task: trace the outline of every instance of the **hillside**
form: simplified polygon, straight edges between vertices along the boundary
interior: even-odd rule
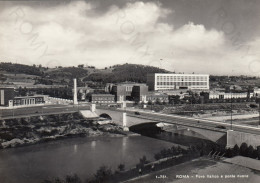
[[[108,72],[104,73],[105,72],[93,73],[91,74],[84,79],[84,81],[93,81],[107,83],[112,83],[128,81],[135,82],[143,83],[146,82],[146,77],[148,73],[165,73],[170,72],[156,67],[142,65],[132,64],[124,64],[122,65],[118,65],[112,66],[112,72]]]
[[[132,64],[115,65],[107,68],[101,69],[97,69],[94,67],[83,67],[81,64],[77,67],[64,67],[48,68],[40,66],[32,66],[20,64],[10,63],[0,63],[0,71],[1,73],[0,78],[2,83],[9,84],[13,84],[13,85],[30,87],[30,85],[59,85],[67,85],[72,86],[73,82],[72,81],[73,77],[78,79],[78,86],[85,86],[84,82],[92,81],[93,82],[99,82],[104,84],[110,82],[108,83],[125,82],[123,81],[140,82],[138,83],[146,82],[146,77],[147,73],[151,73],[162,72],[164,73],[168,71],[156,67]]]
[[[22,64],[17,64],[1,62],[0,65],[0,72],[3,73],[1,72],[6,72],[14,74],[23,74],[34,75],[41,76],[43,75],[43,71],[39,68],[35,66],[24,65]]]

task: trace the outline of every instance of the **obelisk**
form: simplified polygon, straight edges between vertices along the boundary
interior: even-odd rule
[[[76,105],[78,104],[77,95],[77,82],[76,78],[73,79],[74,83],[74,91],[73,104],[77,104]]]

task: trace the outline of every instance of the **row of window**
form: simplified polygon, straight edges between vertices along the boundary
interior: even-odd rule
[[[42,102],[43,100],[43,98],[31,98],[29,99],[14,99],[13,101],[14,105],[15,103],[19,104],[23,102],[34,102],[32,101],[38,102]]]
[[[204,76],[157,76],[157,80],[208,80],[208,77]]]
[[[184,78],[178,79],[169,78],[167,79],[157,79],[157,81],[209,81],[206,79],[194,79],[196,78],[188,79],[182,79]]]
[[[108,97],[94,97],[92,98],[93,102],[95,100],[114,100],[114,98]]]
[[[160,85],[165,85],[176,86],[174,85],[179,86],[190,86],[195,85],[200,86],[207,85],[207,82],[157,82],[158,87]]]

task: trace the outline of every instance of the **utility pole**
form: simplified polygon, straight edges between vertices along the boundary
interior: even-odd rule
[[[258,126],[260,127],[260,100],[258,101],[259,105],[259,122]]]
[[[233,123],[232,115],[233,109],[232,96],[232,92],[231,94],[231,130],[233,130],[232,127],[232,121]]]

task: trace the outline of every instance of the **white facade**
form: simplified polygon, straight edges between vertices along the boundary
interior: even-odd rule
[[[209,75],[205,74],[180,74],[162,73],[157,73],[153,74],[149,74],[147,77],[147,83],[151,90],[164,90],[183,89],[189,89],[208,90],[209,88]]]
[[[226,99],[237,98],[235,99],[240,98],[246,98],[248,97],[248,93],[244,92],[245,93],[232,93],[216,92],[210,92],[209,95],[209,99]],[[250,93],[249,96],[250,99],[253,95],[253,93]]]
[[[259,98],[260,94],[260,88],[254,88],[254,96],[258,96]]]

